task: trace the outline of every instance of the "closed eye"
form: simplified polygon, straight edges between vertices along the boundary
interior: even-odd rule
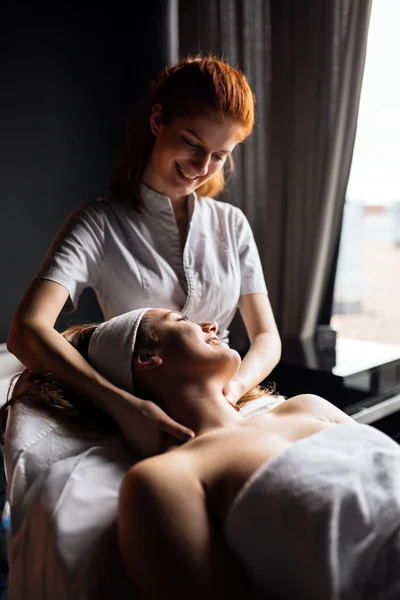
[[[187,146],[194,148],[200,148],[200,146],[191,142],[187,139],[183,137],[182,138],[182,139]]]
[[[188,147],[198,150],[202,150],[202,147],[199,145],[194,143],[183,137],[181,138]],[[218,154],[213,154],[214,159],[218,161],[223,161],[225,157],[226,156],[216,155]]]

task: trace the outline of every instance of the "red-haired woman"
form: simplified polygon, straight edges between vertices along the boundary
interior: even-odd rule
[[[238,305],[252,345],[238,371],[224,390],[227,399],[234,403],[268,375],[279,360],[281,344],[268,297],[259,256],[248,221],[239,208],[212,199],[224,188],[224,165],[231,162],[233,149],[251,133],[254,120],[254,98],[245,76],[222,60],[202,56],[188,58],[165,70],[152,87],[145,103],[130,127],[126,145],[116,166],[108,197],[82,205],[72,213],[53,242],[40,269],[25,294],[15,314],[7,346],[30,371],[48,373],[82,391],[116,420],[128,440],[145,456],[161,451],[165,432],[184,441],[194,433],[170,418],[155,404],[140,399],[114,385],[96,371],[53,327],[61,310],[76,307],[81,293],[87,286],[94,289],[105,320],[143,306],[162,307],[182,311],[192,320],[199,322],[215,318],[219,321],[222,340],[228,341],[228,328]]]

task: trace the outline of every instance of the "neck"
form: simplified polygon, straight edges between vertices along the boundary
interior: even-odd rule
[[[223,394],[221,384],[214,382],[208,382],[204,384],[185,384],[178,386],[176,384],[166,386],[167,389],[174,391],[163,394],[161,401],[161,405],[170,417],[189,428],[198,436],[217,428],[229,426],[242,420],[237,411],[228,403]]]
[[[154,173],[151,165],[148,165],[145,170],[142,177],[142,182],[157,193],[170,199],[174,212],[183,212],[187,210],[187,196],[177,195],[171,194],[170,190],[167,190],[165,186]]]

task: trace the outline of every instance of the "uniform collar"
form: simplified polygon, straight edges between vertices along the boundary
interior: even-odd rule
[[[143,208],[153,215],[157,215],[163,213],[173,213],[173,206],[169,197],[160,194],[145,184],[141,182],[140,189],[141,197],[143,201]],[[193,191],[188,197],[188,204],[189,220],[191,219],[197,199],[197,194]]]

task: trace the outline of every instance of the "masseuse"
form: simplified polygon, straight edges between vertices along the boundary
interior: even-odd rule
[[[221,339],[228,342],[228,329],[238,305],[249,336],[250,348],[239,369],[224,389],[225,397],[234,404],[269,374],[279,360],[281,345],[267,293],[259,256],[248,221],[239,208],[212,199],[224,188],[224,164],[230,163],[233,149],[251,133],[254,120],[254,98],[245,76],[222,61],[212,57],[187,58],[165,71],[151,88],[146,101],[130,127],[125,148],[117,164],[108,196],[81,206],[71,214],[58,234],[16,311],[7,344],[8,349],[31,371],[46,373],[82,391],[117,421],[126,438],[145,456],[158,452],[162,447],[165,432],[180,440],[188,439],[193,432],[167,415],[156,404],[141,399],[113,384],[91,366],[53,327],[61,310],[74,310],[84,288],[94,289],[105,320],[142,306],[150,306],[182,311],[193,321],[200,322],[215,318],[219,321]]]

